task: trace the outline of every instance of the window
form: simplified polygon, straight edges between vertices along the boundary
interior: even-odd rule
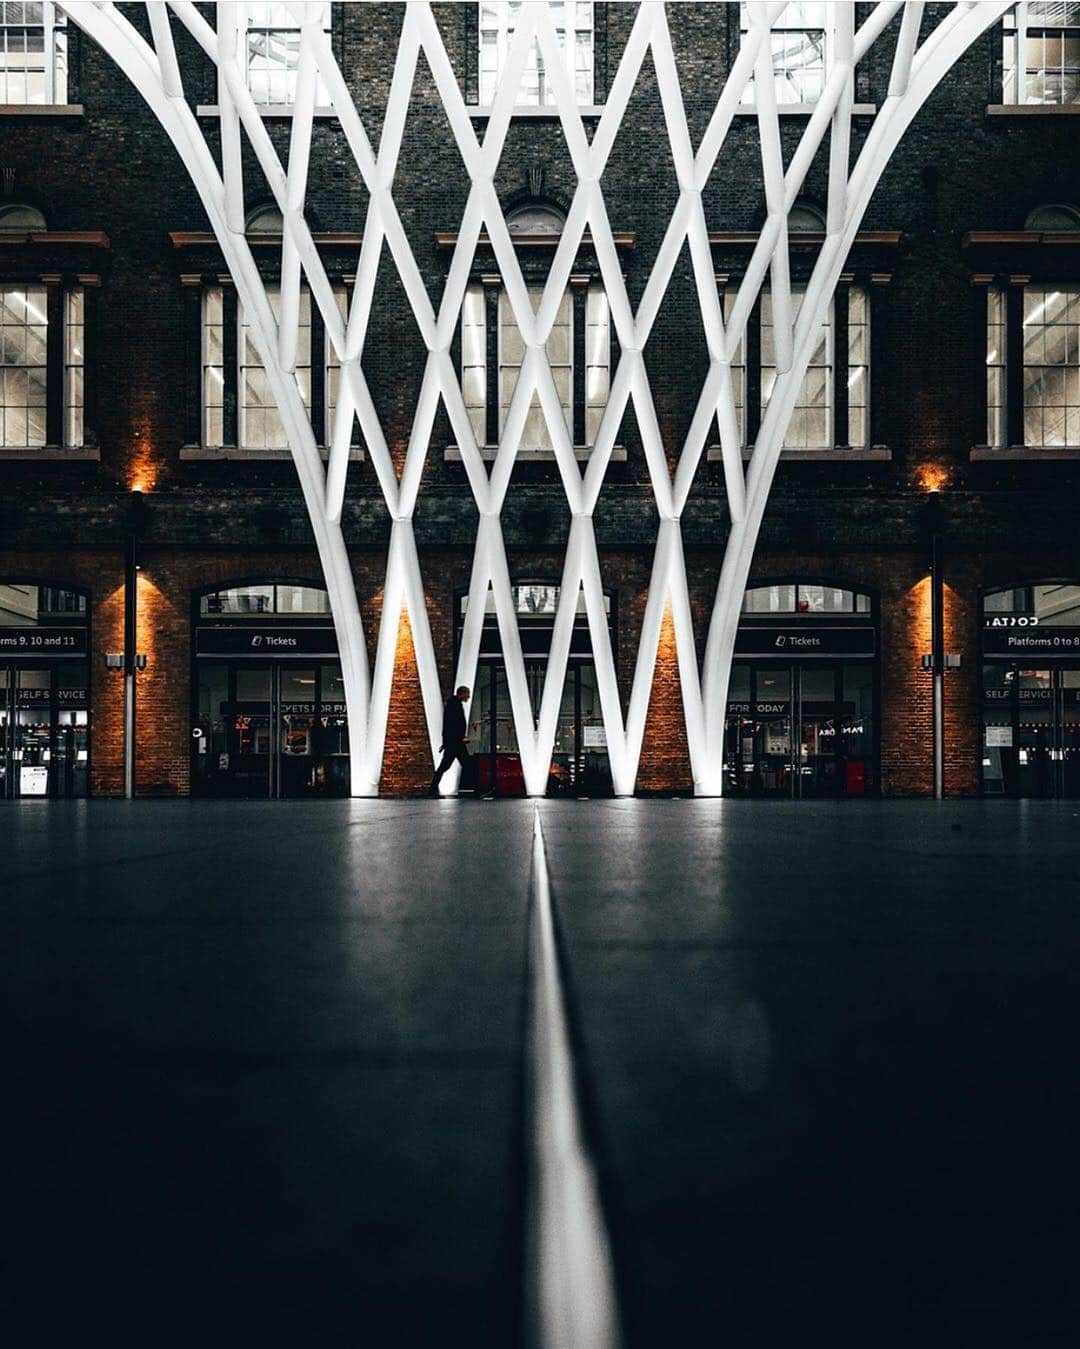
[[[1080,585],[1054,582],[1022,586],[993,592],[984,596],[983,609],[986,616],[1005,614],[1025,615],[1037,618],[1039,625],[1080,626]]]
[[[0,208],[0,233],[9,234],[28,234],[46,232],[47,226],[44,215],[37,209],[26,204],[11,204]]]
[[[588,105],[594,101],[593,48],[593,5],[591,0],[555,0],[550,6],[558,40],[564,56],[577,102]],[[481,106],[490,106],[494,100],[500,77],[504,68],[522,0],[482,0],[479,9],[479,100]],[[518,106],[548,107],[554,104],[554,92],[540,49],[538,40],[534,40],[527,59],[516,101]]]
[[[223,617],[234,618],[275,616],[306,617],[329,614],[330,608],[327,592],[322,588],[293,583],[277,584],[267,583],[232,586],[202,596],[200,600],[200,614],[204,617]]]
[[[289,105],[295,102],[300,50],[300,25],[288,3],[264,3],[259,0],[249,0],[247,7],[247,26],[245,50],[248,87],[256,105],[269,107]],[[330,103],[329,92],[320,78],[317,85],[315,101],[317,107],[327,107]],[[330,3],[325,3],[323,10],[323,29],[330,33]]]
[[[1033,446],[1080,446],[1080,290],[1046,286],[1026,286],[1023,299],[1023,335],[1024,443]]]
[[[64,364],[65,413],[64,444],[69,447],[81,446],[84,440],[85,349],[85,315],[84,292],[81,288],[72,288],[65,293]]]
[[[829,449],[839,444],[862,449],[869,445],[870,320],[868,295],[863,287],[849,286],[843,292],[846,315],[846,340],[837,361],[835,322],[837,301],[830,305],[796,399],[784,443],[786,449]],[[746,401],[747,355],[749,351],[751,389],[758,388],[762,416],[776,382],[774,333],[771,294],[763,290],[760,302],[760,343],[741,341],[731,364],[736,417],[745,443],[753,439],[757,427],[748,425]],[[792,319],[798,315],[805,291],[804,287],[792,286]],[[724,316],[728,320],[735,298],[733,290],[724,293]],[[846,433],[842,441],[837,438],[838,410],[846,417]]]
[[[771,584],[748,588],[744,595],[742,613],[752,615],[780,614],[793,615],[827,615],[848,614],[871,615],[872,603],[869,594],[825,584],[796,582]]]
[[[215,286],[206,288],[203,297],[202,340],[203,440],[204,445],[217,448],[223,444],[224,384],[224,365],[223,361],[224,341],[223,297],[221,287]]]
[[[523,342],[506,292],[499,295],[498,320],[498,368],[499,408],[498,429],[501,437],[523,357]],[[572,434],[572,325],[571,298],[568,291],[563,297],[545,347],[568,430]],[[538,395],[534,394],[527,416],[520,444],[522,450],[551,448],[550,435]],[[542,287],[529,287],[528,296],[534,310],[538,308],[542,297]]]
[[[47,383],[50,293],[44,285],[0,285],[0,446],[9,449],[42,449],[50,442],[76,448],[84,443],[85,367],[85,292],[78,286],[63,293],[52,340],[62,344],[63,392],[63,422],[50,429],[47,411]]]
[[[340,376],[340,360],[327,332],[325,336],[326,403],[325,441],[329,446],[332,438],[338,395]],[[340,286],[333,289],[343,323],[347,324],[348,314],[348,303],[345,288]],[[355,426],[355,415],[353,419]]]
[[[257,449],[288,448],[288,441],[270,385],[243,311],[240,305],[238,326],[239,338],[239,444],[246,448]],[[299,317],[296,365],[296,378],[307,409],[311,411],[311,307],[309,290],[302,288],[300,294]],[[280,292],[278,287],[267,286],[267,293],[275,318],[280,319]]]
[[[0,444],[6,448],[42,448],[46,443],[46,381],[48,324],[46,287],[39,286],[0,287],[0,413],[2,417]]]
[[[215,285],[206,287],[202,294],[201,345],[202,445],[210,450],[235,445],[252,451],[288,449],[288,442],[269,381],[241,305],[234,292]],[[339,363],[329,338],[320,328],[313,348],[313,316],[310,292],[303,286],[300,292],[296,371],[297,382],[309,415],[313,414],[312,351],[320,351],[325,373],[324,393],[325,425],[316,419],[328,444],[332,434],[340,377]],[[267,285],[267,293],[274,316],[280,317],[280,292],[277,286]],[[333,288],[342,317],[346,317],[347,301],[344,286]],[[235,349],[232,324],[235,317]]]
[[[825,447],[833,444],[833,318],[831,305],[799,390],[784,442],[786,448],[802,448]],[[763,410],[771,395],[776,377],[771,295],[764,291],[761,298],[761,398]],[[792,319],[797,317],[805,291],[792,287]]]
[[[23,105],[64,104],[67,100],[67,43],[66,16],[51,2],[35,3],[30,0],[6,0],[0,6],[0,104]]]
[[[986,353],[987,381],[987,415],[986,436],[988,445],[1002,447],[1007,443],[1006,408],[1006,311],[1005,298],[1001,290],[991,287],[987,294],[987,330]]]
[[[607,404],[609,388],[610,332],[608,305],[602,286],[594,283],[583,289],[577,322],[584,323],[584,367],[575,373],[575,290],[568,290],[563,296],[545,347],[571,441],[575,442],[575,421],[586,445],[593,445]],[[499,402],[494,429],[501,438],[525,348],[506,292],[498,292],[495,343],[488,342],[486,300],[481,284],[468,286],[462,312],[462,382],[465,405],[479,446],[488,443],[488,359],[494,360]],[[550,433],[538,396],[534,394],[520,443],[522,451],[551,451]],[[528,289],[530,303],[537,309],[542,296],[542,287],[535,286]]]
[[[779,105],[803,105],[817,102],[823,91],[827,72],[829,24],[827,3],[792,3],[786,4],[771,34],[772,60],[776,100]],[[750,25],[748,7],[745,2],[740,5],[740,33],[745,35]],[[745,105],[754,103],[753,79],[743,91],[742,100]]]
[[[1068,104],[1080,101],[1080,3],[1063,3],[1058,0],[1023,0],[1004,20],[1003,43],[1003,95],[1005,103],[1028,104]]]

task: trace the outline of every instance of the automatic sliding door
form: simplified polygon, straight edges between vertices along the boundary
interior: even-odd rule
[[[17,668],[15,672],[14,781],[14,795],[21,797],[48,797],[52,786],[50,776],[54,766],[52,751],[53,725],[52,671],[48,669]]]
[[[14,731],[13,698],[14,684],[13,671],[6,667],[0,667],[0,800],[13,795],[13,767]]]
[[[803,797],[831,797],[838,795],[839,787],[837,768],[837,671],[834,666],[797,666],[799,689],[799,756],[797,793]]]
[[[1018,762],[1019,794],[1023,797],[1044,798],[1054,795],[1056,762],[1055,756],[1053,676],[1049,669],[1020,669],[1017,673],[1019,707]]]
[[[230,747],[221,766],[226,774],[230,794],[251,797],[269,796],[273,794],[272,772],[273,744],[271,714],[271,667],[236,666],[234,670],[235,687]]]
[[[1080,798],[1080,669],[1061,669],[1059,673],[1060,688],[1058,704],[1059,718],[1060,789],[1063,797],[1070,799]]]
[[[314,667],[295,667],[282,664],[276,668],[276,716],[277,732],[275,738],[275,795],[282,797],[301,797],[315,795],[317,791],[315,745],[317,702],[316,671]]]

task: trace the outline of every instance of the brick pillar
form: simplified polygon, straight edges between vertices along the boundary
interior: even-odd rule
[[[124,681],[122,672],[106,669],[105,654],[123,651],[124,605],[122,554],[103,563],[100,575],[100,586],[94,586],[91,596],[90,707],[90,791],[92,796],[117,796],[123,794]]]
[[[138,796],[187,796],[190,792],[190,625],[186,589],[171,577],[168,568],[148,559],[138,577],[137,608],[137,650],[147,655],[147,668],[136,675],[137,703],[136,728],[136,788]]]
[[[960,653],[962,660],[961,668],[946,670],[944,679],[945,743],[945,790],[947,796],[972,796],[980,793],[981,727],[979,697],[979,655],[980,597],[975,569],[964,560],[952,562],[947,555],[944,591],[944,634],[946,651]]]
[[[664,611],[637,780],[637,790],[642,793],[681,792],[692,791],[693,783],[685,726],[673,619],[669,604]],[[642,602],[648,597],[643,593]]]
[[[920,656],[931,651],[931,599],[928,566],[910,558],[905,566],[898,557],[895,568],[897,588],[881,595],[881,756],[882,794],[888,796],[933,795],[932,672],[920,668]]]
[[[432,770],[431,753],[410,622],[407,613],[402,611],[399,625],[380,789],[380,794],[390,796],[411,796],[423,794],[429,785]]]

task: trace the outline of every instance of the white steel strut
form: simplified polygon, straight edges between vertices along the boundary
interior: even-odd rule
[[[478,137],[429,3],[401,4],[402,26],[378,150],[374,151],[323,25],[320,0],[288,4],[300,28],[300,50],[287,169],[283,164],[244,79],[247,3],[217,3],[215,28],[189,0],[148,0],[149,42],[114,3],[59,4],[130,78],[172,140],[199,193],[232,276],[286,431],[319,552],[338,634],[350,727],[352,795],[377,795],[386,734],[396,642],[403,608],[410,620],[433,757],[440,742],[442,700],[412,520],[440,397],[448,413],[479,514],[468,603],[455,683],[473,685],[489,588],[494,601],[527,791],[541,796],[546,788],[578,597],[584,591],[615,793],[633,794],[665,608],[671,608],[693,779],[698,795],[721,794],[726,695],[741,601],[788,423],[834,289],[876,184],[909,123],[961,54],[1011,6],[992,0],[937,6],[881,0],[858,27],[850,0],[831,5],[832,56],[825,89],[785,167],[773,81],[771,33],[787,6],[784,0],[749,4],[750,24],[699,145],[693,149],[664,4],[640,4],[594,135],[587,137],[547,0],[522,5],[483,139]],[[543,410],[571,516],[561,587],[538,719],[531,706],[500,518],[533,395]],[[533,307],[493,183],[530,47],[537,40],[578,182],[538,309]],[[626,406],[632,399],[659,518],[652,573],[625,722],[604,603],[593,516]],[[636,313],[620,269],[601,181],[644,60],[650,53],[680,192]],[[442,298],[434,307],[401,221],[392,189],[420,53],[424,53],[471,185]],[[585,230],[593,240],[621,353],[598,434],[584,473],[578,466],[545,348]],[[485,468],[450,354],[480,233],[486,227],[525,352],[491,472]],[[351,303],[344,321],[304,216],[316,90],[322,84],[370,198]],[[710,250],[704,196],[749,80],[753,81],[767,216],[725,323]],[[685,241],[688,245],[709,354],[708,371],[672,476],[656,416],[643,354]],[[400,277],[428,357],[401,473],[395,466],[363,372],[362,359],[384,242]],[[341,528],[353,419],[357,419],[390,516],[391,530],[374,670],[370,670],[360,612]],[[714,419],[718,425],[730,524],[701,670],[696,652],[680,523]],[[342,370],[328,463],[324,468],[295,373],[302,274],[318,307]],[[731,369],[767,273],[772,300],[777,375],[744,473]],[[786,220],[818,151],[828,144],[826,236],[794,322]],[[283,216],[279,322],[245,239],[245,136]],[[219,164],[188,104],[173,34],[179,23],[216,67],[221,129]],[[855,166],[850,161],[855,68],[876,43],[889,43],[892,76]]]

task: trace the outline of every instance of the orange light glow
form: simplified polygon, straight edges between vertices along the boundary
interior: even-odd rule
[[[921,489],[929,493],[934,493],[942,491],[948,486],[950,475],[949,469],[939,464],[923,464],[917,470],[918,483]]]

